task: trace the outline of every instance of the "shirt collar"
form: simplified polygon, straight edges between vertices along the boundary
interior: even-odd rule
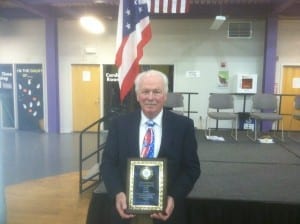
[[[156,125],[161,126],[162,122],[163,109],[162,111],[161,109],[161,111],[157,116],[152,119],[151,120],[155,122]],[[148,118],[147,118],[143,112],[142,110],[141,112],[141,124],[143,125],[150,119]]]

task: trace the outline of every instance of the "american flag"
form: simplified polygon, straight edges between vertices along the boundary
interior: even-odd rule
[[[117,50],[115,62],[118,69],[120,92],[120,98],[121,102],[122,102],[133,86],[135,77],[139,72],[139,62],[143,55],[143,47],[148,43],[151,38],[152,34],[151,30],[150,23],[147,0],[121,0],[119,6],[118,22],[117,35]]]
[[[149,9],[150,13],[187,13],[189,10],[189,0],[149,0]]]

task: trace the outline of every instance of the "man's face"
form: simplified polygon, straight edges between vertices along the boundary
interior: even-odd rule
[[[141,79],[140,82],[140,87],[137,94],[137,100],[139,103],[144,114],[149,118],[153,118],[158,115],[158,114],[162,109],[167,98],[167,96],[164,90],[164,87],[163,80],[160,76],[150,75],[151,76],[146,76]]]

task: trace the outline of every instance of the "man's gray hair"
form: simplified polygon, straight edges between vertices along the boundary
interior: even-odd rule
[[[166,93],[168,93],[168,77],[163,73],[157,70],[148,70],[146,71],[145,71],[137,75],[137,77],[136,77],[134,82],[135,86],[135,92],[138,93],[140,86],[140,82],[143,77],[148,76],[153,76],[151,75],[159,76],[163,79],[164,85],[164,89],[162,90]]]

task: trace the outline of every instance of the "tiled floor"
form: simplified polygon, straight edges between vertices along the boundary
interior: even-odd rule
[[[1,146],[1,157],[3,158],[4,172],[4,181],[5,185],[19,183],[27,180],[40,178],[78,170],[78,134],[49,134],[34,132],[27,132],[6,130],[0,132]]]

